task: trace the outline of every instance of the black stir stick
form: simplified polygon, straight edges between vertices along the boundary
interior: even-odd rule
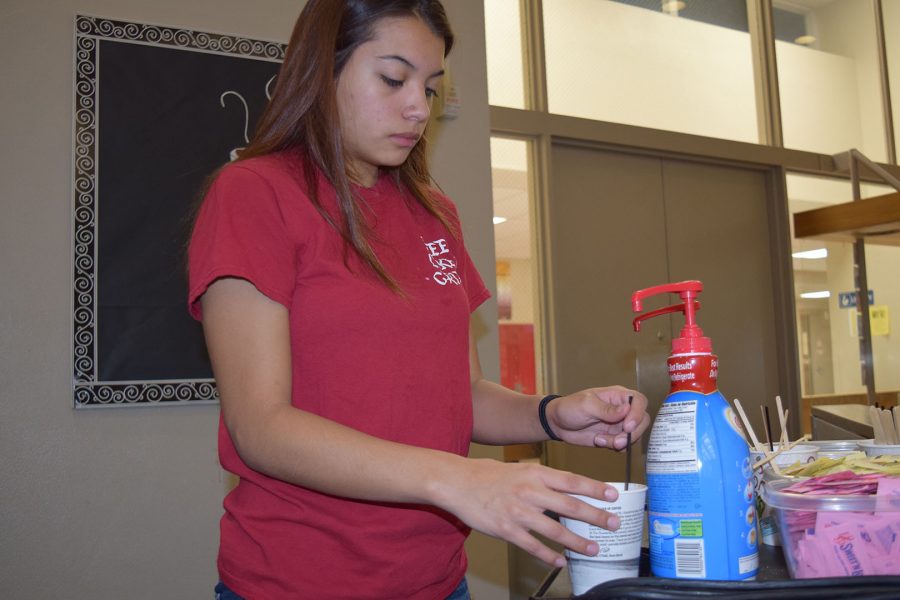
[[[774,451],[772,433],[770,420],[768,407],[766,404],[762,407],[767,441],[770,451]]]
[[[628,491],[631,474],[631,432],[627,432],[626,437],[626,469],[624,485],[624,490]],[[633,397],[629,395],[628,400],[629,407],[631,406]]]

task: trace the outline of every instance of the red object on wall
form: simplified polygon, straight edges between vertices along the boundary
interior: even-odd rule
[[[534,327],[530,324],[499,324],[500,353],[500,364],[501,384],[510,389],[527,394],[536,394]]]

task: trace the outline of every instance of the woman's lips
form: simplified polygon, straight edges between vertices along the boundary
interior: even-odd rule
[[[419,135],[411,133],[409,134],[395,134],[390,136],[390,139],[394,141],[397,144],[401,146],[410,148],[416,145],[419,139]]]

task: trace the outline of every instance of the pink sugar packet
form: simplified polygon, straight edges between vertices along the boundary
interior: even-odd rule
[[[821,519],[815,531],[808,532],[798,539],[794,552],[796,562],[794,575],[799,578],[872,575],[880,572],[879,563],[884,561],[884,553],[877,548],[870,537],[861,530],[859,516],[833,519]]]
[[[880,516],[876,514],[864,520],[857,528],[863,551],[868,557],[873,568],[873,574],[887,575],[900,573],[900,553],[897,542],[897,534],[900,529],[900,520],[895,516]]]
[[[877,482],[885,476],[879,473],[858,475],[849,470],[813,478],[792,484],[781,491],[786,492],[813,495],[864,495],[875,494],[877,487]]]
[[[855,479],[856,475],[851,471],[847,470],[827,475],[809,478],[793,484],[785,488],[781,491],[803,493],[801,490],[805,490],[809,487],[815,487],[816,484],[825,483],[850,479]]]
[[[857,476],[849,471],[818,478],[812,478],[782,490],[811,495],[876,495],[876,512],[823,511],[788,511],[784,516],[783,542],[791,548],[790,556],[794,565],[794,576],[798,578],[868,575],[900,575],[900,478],[888,476],[879,473]]]
[[[834,575],[857,576],[871,575],[876,574],[876,569],[867,546],[875,546],[863,540],[857,525],[851,521],[840,525],[826,528],[811,538],[812,542],[821,544],[822,554],[828,565],[828,571]],[[883,557],[883,553],[876,553],[875,561]]]
[[[818,578],[828,576],[821,569],[823,561],[818,555],[818,548],[807,542],[806,537],[798,541],[791,554],[794,564],[794,578]]]
[[[900,511],[900,478],[896,477],[884,476],[878,482],[876,497],[876,510],[881,511]]]

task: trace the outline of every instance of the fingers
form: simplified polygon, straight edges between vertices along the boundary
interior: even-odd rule
[[[529,521],[526,529],[516,529],[507,532],[506,539],[548,564],[561,567],[565,565],[565,559],[561,554],[548,547],[532,534],[537,534],[575,552],[588,556],[595,556],[600,552],[597,542],[582,537],[574,533],[559,522],[540,512],[535,519]],[[608,512],[592,506],[568,494],[557,494],[558,500],[552,503],[558,507],[557,514],[612,530],[618,529],[620,522],[618,517]]]
[[[623,431],[636,433],[647,415],[647,408],[648,402],[646,396],[635,390],[630,390],[622,388],[623,392],[627,394],[626,402],[629,404],[629,410],[624,418]]]
[[[595,525],[608,530],[613,531],[617,530],[620,525],[619,518],[615,515],[597,507],[591,505],[571,495],[560,495],[559,503],[561,507],[554,511],[563,516]],[[586,555],[586,552],[578,551]]]
[[[535,527],[533,531],[547,539],[551,540],[574,552],[588,556],[596,556],[599,552],[599,546],[597,542],[589,540],[577,535],[560,523],[546,516],[539,525]]]
[[[469,459],[464,462],[466,475],[445,489],[447,496],[441,496],[439,505],[456,515],[472,528],[514,544],[549,565],[564,566],[565,560],[559,552],[547,546],[545,541],[556,543],[581,554],[596,555],[599,550],[596,543],[578,536],[547,515],[547,511],[613,530],[620,526],[618,518],[573,496],[579,495],[613,502],[619,495],[613,486],[577,474],[560,471],[544,466]]]
[[[618,406],[624,404],[629,407],[621,419],[622,427],[622,432],[616,437],[624,443],[626,433],[632,433],[633,440],[641,435],[649,424],[649,417],[647,412],[648,400],[643,394],[637,391],[617,386],[613,388],[618,394],[612,402]]]
[[[617,530],[620,524],[618,517],[582,500],[578,496],[585,497],[607,502],[614,502],[620,495],[614,486],[579,475],[547,468],[544,477],[546,486],[556,492],[547,497],[542,503],[545,509],[566,517],[593,524],[609,530]]]
[[[619,386],[606,387],[586,389],[561,398],[548,405],[547,416],[553,429],[566,442],[577,445],[603,447],[620,450],[627,446],[627,434],[631,433],[632,444],[646,431],[650,421],[647,411],[647,398],[640,392]]]
[[[564,517],[592,524],[613,531],[618,529],[621,524],[618,516],[592,505],[573,495],[567,494],[555,494],[547,504],[548,509]],[[532,531],[541,535],[575,552],[588,556],[596,556],[600,549],[596,542],[582,537],[574,533],[559,522],[545,517],[532,526]],[[618,496],[616,489],[603,483],[588,480],[589,482],[586,487],[603,489],[602,495],[593,493],[597,498],[612,501]]]
[[[592,403],[595,411],[599,411],[597,417],[608,423],[619,424],[624,432],[634,432],[640,425],[646,412],[648,402],[646,397],[640,392],[619,386],[613,386],[602,388],[596,388],[589,390],[599,402]]]
[[[500,537],[524,550],[533,556],[554,567],[563,567],[566,563],[565,559],[562,554],[548,547],[524,530],[518,530],[506,536],[500,536]],[[552,520],[545,517],[546,520],[552,522]]]
[[[592,423],[618,424],[621,428],[630,418],[636,426],[646,409],[646,399],[638,392],[617,386],[598,388],[591,388],[562,397],[548,406],[547,413],[553,423],[568,428],[582,426]],[[637,397],[637,401],[630,406],[628,400],[628,396]]]
[[[606,414],[600,418],[607,423],[608,427],[595,429],[594,445],[600,447],[606,447],[618,450],[624,449],[628,443],[628,434],[631,433],[631,442],[634,443],[646,430],[650,423],[650,418],[647,412],[647,398],[640,392],[619,386],[615,386],[607,388],[595,388],[599,398],[601,409],[605,408]]]
[[[628,436],[627,432],[622,432],[615,434],[598,434],[595,438],[594,442],[597,447],[606,447],[617,450],[624,450],[628,444]],[[641,421],[631,433],[631,443],[634,444],[646,430],[650,424],[650,417],[645,412]]]

